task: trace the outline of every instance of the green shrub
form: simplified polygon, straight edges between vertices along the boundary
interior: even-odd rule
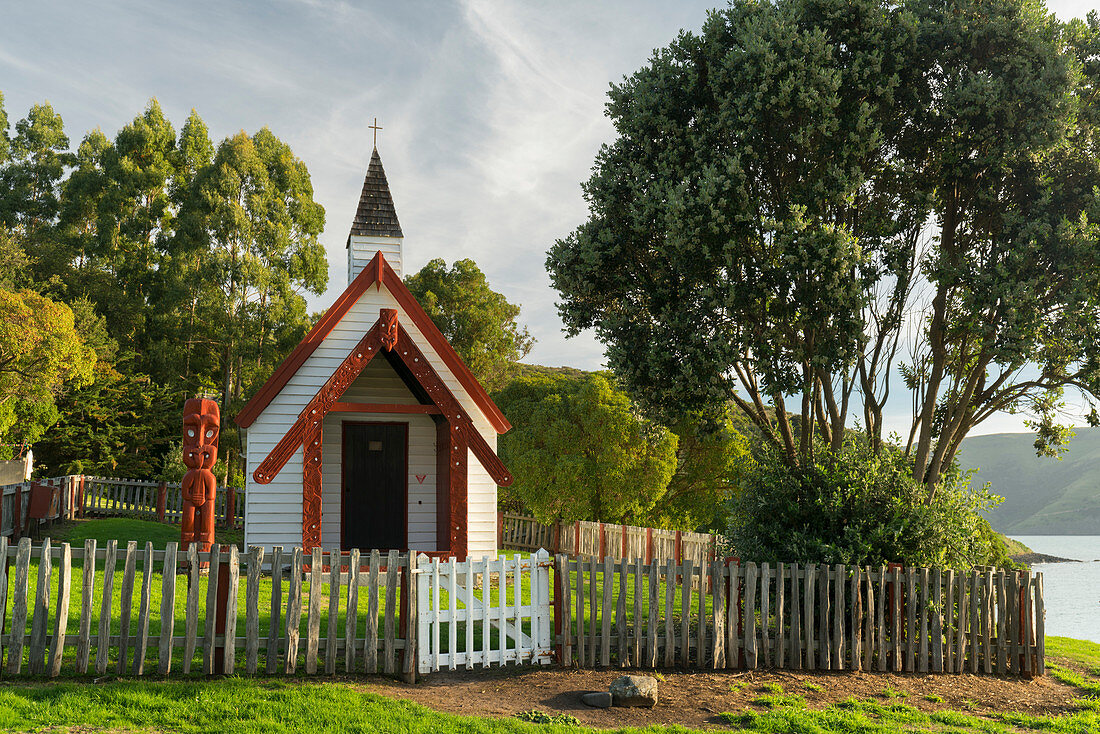
[[[1009,565],[1004,548],[980,513],[1000,501],[985,488],[972,491],[966,475],[950,471],[930,499],[924,486],[912,479],[910,463],[902,450],[889,444],[876,454],[858,437],[851,437],[838,455],[821,448],[808,466],[792,467],[772,449],[762,448],[731,501],[730,552],[746,560],[871,565],[894,563],[916,566],[967,568],[976,565]]]

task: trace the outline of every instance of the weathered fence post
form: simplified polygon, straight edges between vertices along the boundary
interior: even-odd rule
[[[167,483],[163,481],[159,483],[157,493],[157,503],[156,507],[157,521],[161,523],[165,522],[166,502],[166,497]]]
[[[226,610],[230,588],[230,563],[228,558],[224,563],[220,557],[222,552],[228,553],[230,546],[214,545],[211,552],[218,555],[215,618],[214,632],[215,636],[226,636],[227,618]],[[212,664],[214,674],[222,674],[226,672],[225,668],[226,644],[234,644],[228,640],[223,639],[222,644],[215,644],[214,649]],[[235,635],[235,619],[234,621],[234,637]]]
[[[12,537],[16,539],[21,539],[23,535],[22,528],[23,528],[22,517],[22,503],[23,485],[21,484],[16,486],[15,498],[12,517],[13,518],[12,531]]]
[[[226,489],[226,527],[231,530],[235,525],[236,509],[236,488],[229,486]]]

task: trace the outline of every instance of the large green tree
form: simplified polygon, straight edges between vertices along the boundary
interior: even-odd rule
[[[197,173],[190,196],[182,208],[181,234],[174,251],[179,260],[198,256],[194,273],[207,291],[202,317],[203,325],[216,331],[218,337],[209,341],[220,353],[221,377],[218,384],[223,411],[229,415],[232,400],[239,397],[258,371],[267,370],[263,358],[269,348],[279,343],[281,327],[289,320],[292,328],[304,326],[306,318],[303,292],[322,293],[327,283],[327,259],[317,239],[324,226],[324,209],[313,200],[313,190],[307,168],[267,127],[252,136],[240,133],[222,141],[212,162]]]
[[[73,154],[60,117],[49,105],[35,105],[10,133],[0,97],[0,287],[23,298],[40,298],[70,307],[74,331],[94,355],[93,385],[74,378],[46,388],[52,400],[9,400],[5,420],[35,438],[60,419],[39,447],[47,471],[85,470],[151,476],[159,472],[171,439],[178,433],[178,411],[185,396],[211,392],[223,396],[223,420],[228,427],[244,393],[266,376],[311,324],[303,292],[323,292],[328,269],[317,236],[323,226],[323,210],[313,200],[307,167],[270,130],[228,138],[215,150],[206,126],[194,110],[177,133],[156,99],[112,137],[97,129],[86,134]],[[222,436],[229,467],[235,460],[236,438],[231,428]],[[105,436],[101,446],[92,447],[98,430]]]
[[[513,486],[502,490],[504,500],[530,511],[543,522],[585,520],[632,522],[647,516],[664,494],[676,466],[676,438],[668,430],[638,416],[629,398],[603,375],[590,373],[582,375],[556,374],[526,376],[515,379],[493,397],[514,425],[499,441],[500,456],[516,478]]]
[[[762,4],[739,0],[709,15],[700,35],[685,33],[610,93],[609,112],[619,136],[601,150],[584,192],[590,207],[589,220],[551,249],[547,262],[568,330],[596,328],[615,372],[650,411],[671,420],[681,413],[735,403],[789,464],[810,466],[817,445],[839,452],[847,429],[857,420],[875,451],[883,449],[883,411],[900,372],[913,400],[913,425],[905,450],[930,503],[965,434],[997,411],[1030,411],[1049,437],[1062,435],[1050,426],[1064,388],[1100,395],[1100,240],[1095,229],[1097,165],[1091,142],[1095,102],[1057,20],[1032,0],[918,0],[891,5],[877,0],[784,0]],[[1078,28],[1079,46],[1095,40],[1095,24]]]
[[[448,269],[443,259],[433,259],[418,272],[405,278],[406,285],[482,384],[491,390],[502,387],[516,371],[516,364],[530,352],[535,342],[526,328],[517,322],[521,307],[511,303],[501,294],[491,289],[484,274],[471,259],[458,260]]]

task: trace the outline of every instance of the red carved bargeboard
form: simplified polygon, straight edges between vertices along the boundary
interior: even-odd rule
[[[377,324],[369,330],[299,415],[298,419],[253,473],[253,477],[258,484],[269,484],[303,443],[307,432],[312,427],[319,428],[324,416],[362,371],[381,347],[379,336],[381,329]]]
[[[319,423],[307,432],[303,447],[303,506],[302,545],[304,550],[310,551],[321,543],[322,497],[322,427]]]

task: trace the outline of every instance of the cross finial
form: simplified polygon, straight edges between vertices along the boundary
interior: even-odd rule
[[[374,130],[374,147],[378,146],[377,145],[377,132],[383,128],[377,125],[377,119],[375,116],[374,120],[374,124],[367,128]]]

